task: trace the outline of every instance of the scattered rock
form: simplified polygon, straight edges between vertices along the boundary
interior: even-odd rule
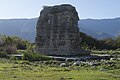
[[[80,61],[77,61],[73,63],[72,66],[79,66],[80,65]]]
[[[100,71],[107,71],[107,69],[103,68],[101,68]]]
[[[118,60],[115,58],[110,58],[110,61],[114,60]]]
[[[60,67],[66,67],[66,63],[62,63],[61,62]]]

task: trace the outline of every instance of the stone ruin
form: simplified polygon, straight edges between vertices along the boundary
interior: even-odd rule
[[[83,50],[79,47],[79,44],[81,40],[81,37],[79,37],[79,33],[78,22],[79,19],[78,14],[75,8],[75,7],[72,6],[68,4],[62,4],[64,5],[48,6],[44,6],[44,8],[41,12],[37,22],[37,26],[36,41],[35,40],[36,46],[36,51],[40,53],[48,55],[61,56],[74,56],[83,54],[87,54],[87,52]]]

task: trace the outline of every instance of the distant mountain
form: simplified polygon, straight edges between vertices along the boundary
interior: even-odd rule
[[[114,37],[120,34],[120,18],[115,18],[113,19],[98,19],[100,20],[94,19],[83,19],[79,21],[79,26],[82,32],[84,32],[98,39],[102,39],[112,37]]]
[[[88,35],[92,36],[92,37],[100,40],[101,39],[110,38],[114,38],[116,36],[113,36],[107,33],[100,31],[102,32],[99,32],[91,30],[84,29],[83,27],[80,27],[80,31],[86,33]]]
[[[120,35],[120,18],[117,18],[113,19],[99,19],[101,20],[93,19],[82,19],[79,21],[79,25],[80,31],[85,33],[95,38],[100,39],[108,38],[112,38],[118,35]],[[13,36],[18,36],[31,41],[33,42],[35,37],[35,33],[36,27],[37,18],[34,18],[30,19],[0,19],[0,34],[12,35]]]
[[[18,36],[31,41],[34,41],[35,33],[35,29],[37,18],[33,18],[31,19],[0,19],[0,34],[4,34],[14,36]]]

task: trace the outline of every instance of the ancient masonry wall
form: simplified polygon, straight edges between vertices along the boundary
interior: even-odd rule
[[[78,35],[79,31],[78,24],[79,16],[78,18],[78,13],[76,11],[75,7],[74,7],[70,5],[59,5],[55,6],[45,6],[43,10],[41,11],[40,16],[37,23],[37,27],[36,40],[36,48],[37,52],[44,54],[53,55],[76,55],[80,54],[80,51],[79,44],[81,40],[81,39]]]

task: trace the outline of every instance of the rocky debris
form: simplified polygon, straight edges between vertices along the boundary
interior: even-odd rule
[[[66,65],[66,63],[62,63],[61,62],[60,67],[65,67]]]
[[[81,37],[79,37],[79,33],[78,22],[79,19],[78,14],[75,8],[75,7],[72,6],[68,4],[62,4],[64,5],[48,6],[44,6],[44,9],[40,12],[40,16],[37,22],[37,30],[35,44],[36,42],[36,51],[40,53],[55,56],[73,56],[83,54],[88,54],[90,53],[84,50],[79,47],[79,43],[81,42]]]
[[[117,60],[120,60],[120,58],[117,58]]]
[[[72,66],[72,67],[75,66],[79,66],[81,62],[79,61],[77,61],[73,63]]]
[[[115,60],[117,59],[114,58],[110,58],[110,61]]]
[[[101,68],[100,71],[107,71],[107,69],[103,68]]]
[[[114,57],[110,55],[105,56],[107,55],[101,55],[103,56],[97,55],[99,56],[95,55],[88,55],[86,56],[77,57],[79,56],[70,57],[66,56],[67,57],[54,56],[48,56],[54,60],[61,61],[69,62],[76,61],[85,61],[92,60],[99,61],[103,61],[103,62],[107,60],[111,60],[109,59]],[[117,58],[117,60],[118,60],[118,59]]]

